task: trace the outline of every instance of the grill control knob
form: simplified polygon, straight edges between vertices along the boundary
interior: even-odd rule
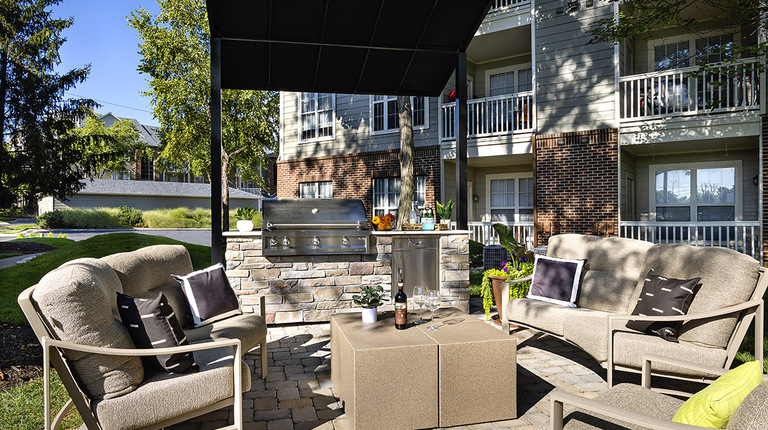
[[[316,235],[314,238],[313,236],[312,244],[315,246],[319,246],[320,244],[320,240]]]
[[[291,243],[290,239],[288,237],[284,237],[282,242],[283,246],[289,246]]]
[[[277,246],[278,244],[278,240],[276,238],[272,237],[271,239],[270,237],[269,244],[271,246]]]
[[[347,246],[349,243],[349,238],[345,237],[342,237],[341,243],[343,244],[341,245]]]

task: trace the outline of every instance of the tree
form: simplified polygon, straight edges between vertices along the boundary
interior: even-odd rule
[[[409,96],[398,96],[400,136],[400,150],[399,157],[401,173],[401,182],[399,203],[398,205],[397,226],[401,226],[409,222],[409,217],[415,189],[414,152],[414,147],[413,126],[411,105]]]
[[[210,176],[210,129],[211,125],[210,98],[210,32],[204,0],[159,0],[160,12],[154,17],[143,8],[134,11],[129,19],[129,25],[137,30],[141,39],[140,50],[142,57],[138,70],[150,76],[150,90],[144,93],[152,99],[153,113],[160,123],[162,147],[158,160],[161,166],[176,170],[188,168],[195,176]],[[276,151],[278,116],[278,93],[270,91],[222,90],[222,124],[223,138],[221,163],[222,171],[222,200],[224,219],[224,229],[228,229],[228,179],[238,170],[243,177],[263,185],[260,169],[266,162],[270,151]]]
[[[146,152],[150,150],[141,142],[139,133],[133,125],[132,121],[127,119],[117,121],[109,127],[105,127],[104,122],[97,118],[93,113],[89,112],[81,128],[76,128],[73,132],[86,142],[83,154],[84,158],[102,160],[98,165],[98,169],[112,172],[127,173],[130,167],[129,158],[137,151]]]
[[[62,200],[84,187],[83,178],[98,169],[106,157],[84,158],[86,142],[80,134],[72,133],[77,119],[82,117],[87,109],[96,106],[94,101],[87,99],[64,99],[64,92],[87,78],[90,65],[60,74],[54,72],[54,67],[60,63],[59,50],[65,40],[60,33],[74,22],[72,18],[62,19],[52,18],[50,7],[59,3],[59,0],[0,0],[0,123],[2,127],[2,147],[0,151],[0,207],[10,207],[21,195],[31,202],[44,195],[52,195]]]

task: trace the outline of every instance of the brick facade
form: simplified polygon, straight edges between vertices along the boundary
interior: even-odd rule
[[[598,224],[608,235],[618,231],[619,202],[618,197],[618,132],[614,129],[595,130],[535,136],[536,223],[538,234],[538,245],[544,245],[552,234],[563,233],[592,234]]]
[[[277,198],[299,198],[299,182],[333,181],[333,198],[350,198],[362,200],[368,216],[372,217],[373,199],[372,180],[376,178],[399,177],[400,171],[398,155],[400,150],[389,150],[340,155],[277,161]],[[440,194],[440,150],[438,145],[425,147],[416,147],[414,154],[414,167],[417,176],[426,176],[426,203],[434,205],[436,199]]]

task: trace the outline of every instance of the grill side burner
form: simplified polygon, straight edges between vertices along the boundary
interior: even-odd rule
[[[354,254],[369,254],[369,235],[364,208],[361,200],[347,199],[263,199],[262,246],[263,256]]]

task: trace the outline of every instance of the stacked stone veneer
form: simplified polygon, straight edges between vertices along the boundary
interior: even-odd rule
[[[228,235],[225,257],[228,277],[246,312],[258,312],[259,297],[263,295],[266,299],[267,324],[275,324],[329,321],[331,315],[337,312],[351,312],[359,309],[352,301],[352,296],[360,291],[360,285],[381,285],[386,290],[386,297],[391,297],[391,268],[392,236],[381,234],[371,235],[371,253],[367,255],[263,256],[260,233],[249,235]],[[451,297],[445,304],[467,311],[469,306],[469,262],[468,233],[441,235],[439,259],[441,294]],[[393,308],[390,303],[381,310],[387,310]]]

